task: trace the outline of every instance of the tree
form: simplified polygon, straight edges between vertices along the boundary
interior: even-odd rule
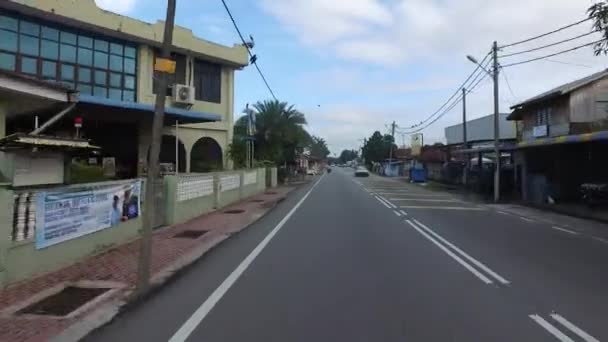
[[[340,155],[339,158],[339,162],[342,164],[349,162],[358,158],[358,152],[355,150],[343,150]]]
[[[601,0],[589,7],[587,12],[590,19],[593,20],[593,31],[601,31],[604,39],[594,45],[595,55],[608,54],[608,0]]]
[[[266,160],[271,161],[278,165],[293,161],[299,153],[303,152],[304,148],[310,146],[312,139],[304,127],[307,123],[304,114],[300,112],[292,105],[274,100],[266,100],[253,105],[256,132],[254,136],[255,156],[256,160]],[[235,121],[233,141],[229,148],[229,154],[233,159],[237,167],[245,166],[247,129],[247,122],[248,118],[245,116]]]
[[[327,146],[326,141],[322,138],[314,136],[311,137],[311,141],[310,148],[311,156],[315,157],[319,159],[326,159],[330,152]]]
[[[379,131],[375,131],[370,138],[366,139],[363,148],[363,157],[369,166],[372,162],[379,162],[385,159],[389,158],[391,148],[395,149],[396,147],[394,144],[394,138],[390,135],[382,135]]]

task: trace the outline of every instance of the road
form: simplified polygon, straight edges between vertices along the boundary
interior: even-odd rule
[[[351,169],[336,169],[333,173],[318,177],[309,185],[301,188],[260,221],[216,248],[179,277],[148,300],[121,315],[111,324],[94,333],[85,341],[260,341],[586,341],[608,341],[608,243],[562,227],[500,211],[492,207],[463,201],[448,194],[429,191],[422,187],[380,177],[354,178]]]

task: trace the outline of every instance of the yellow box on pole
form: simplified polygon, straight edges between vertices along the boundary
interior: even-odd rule
[[[154,69],[156,71],[163,72],[171,74],[174,74],[176,69],[176,62],[172,60],[163,58],[157,58],[155,62]]]

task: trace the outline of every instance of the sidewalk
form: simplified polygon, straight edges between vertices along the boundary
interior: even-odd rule
[[[87,333],[112,319],[126,303],[128,297],[133,291],[136,279],[139,239],[93,256],[65,268],[20,283],[14,284],[0,291],[0,342],[31,341],[76,341]],[[247,199],[218,211],[199,217],[185,223],[160,229],[154,232],[153,241],[151,274],[153,287],[157,287],[166,281],[179,270],[192,263],[214,247],[234,234],[244,229],[267,213],[295,187],[279,187]],[[58,291],[68,285],[80,284],[86,283],[88,287],[103,287],[112,289],[91,302],[79,308],[74,315],[62,316],[13,314],[31,304],[46,292]],[[178,233],[195,234],[205,232],[197,238],[175,237]]]

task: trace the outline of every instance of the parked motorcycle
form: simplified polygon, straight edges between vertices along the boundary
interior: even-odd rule
[[[580,189],[583,201],[590,207],[594,207],[608,204],[608,183],[585,183],[580,186]]]

